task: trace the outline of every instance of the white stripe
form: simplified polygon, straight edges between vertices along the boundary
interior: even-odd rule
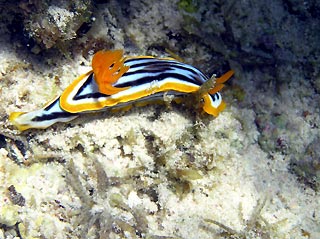
[[[159,81],[154,81],[140,85],[132,87],[129,88],[129,89],[122,91],[119,92],[110,96],[111,98],[116,99],[122,97],[128,96],[137,92],[147,91],[150,92],[151,95],[153,90],[153,92],[157,92],[155,91],[162,86],[167,83],[174,83],[187,85],[193,87],[198,87],[198,88],[200,87],[196,84],[191,83],[175,79],[176,78],[167,78],[167,79]]]

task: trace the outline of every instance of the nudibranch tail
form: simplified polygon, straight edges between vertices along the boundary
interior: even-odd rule
[[[9,121],[17,128],[18,128],[19,131],[23,131],[28,129],[32,127],[31,126],[25,123],[21,123],[21,117],[19,116],[24,115],[28,112],[14,112],[9,115]]]
[[[128,71],[129,66],[124,65],[124,59],[122,50],[116,50],[112,51],[100,51],[95,54],[92,60],[92,66],[95,78],[95,80],[98,85],[100,92],[107,95],[111,95],[127,89],[129,87],[118,88],[113,86],[117,81],[124,73]]]
[[[44,129],[58,122],[68,122],[78,117],[78,114],[72,114],[61,109],[59,102],[60,96],[54,100],[46,105],[41,109],[35,111],[27,112],[15,112],[11,113],[9,117],[9,121],[16,127],[17,127],[19,131],[24,131],[28,129],[33,128]]]

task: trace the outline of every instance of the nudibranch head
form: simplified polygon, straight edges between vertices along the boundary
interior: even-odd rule
[[[215,79],[215,75],[202,84],[199,88],[197,92],[195,92],[195,93],[197,100],[201,99],[204,101],[203,106],[203,110],[207,113],[216,117],[220,114],[219,113],[225,109],[226,105],[221,96],[219,92],[224,86],[223,82],[224,83],[235,73],[231,70],[230,70],[220,77]]]

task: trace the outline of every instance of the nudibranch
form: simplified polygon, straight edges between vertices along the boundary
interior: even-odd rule
[[[180,98],[187,94],[199,92],[202,85],[210,79],[207,76],[195,67],[178,61],[172,58],[157,58],[149,56],[125,57],[122,50],[115,50],[113,51],[99,51],[93,56],[92,63],[92,70],[80,76],[76,79],[63,91],[61,95],[46,105],[41,109],[30,112],[14,112],[9,116],[9,120],[21,131],[33,128],[38,128],[43,129],[48,127],[57,122],[68,122],[78,117],[80,114],[89,112],[112,109],[125,108],[135,104],[142,105],[155,100],[161,100],[166,95]],[[215,117],[226,107],[219,92],[225,82],[233,75],[233,71],[231,70],[219,78],[216,78],[214,86],[200,94],[203,101],[203,110]]]

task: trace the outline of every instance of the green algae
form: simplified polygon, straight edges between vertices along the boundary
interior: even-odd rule
[[[198,11],[199,7],[199,2],[196,0],[181,0],[177,3],[179,8],[180,9],[181,9],[189,13],[194,13]]]
[[[319,148],[320,142],[320,138],[317,138],[309,144],[306,149],[304,153],[295,157],[292,157],[290,161],[290,168],[297,176],[300,182],[305,183],[303,184],[308,185],[316,191],[318,192],[320,189],[320,152]]]
[[[225,236],[229,238],[239,239],[243,239],[258,238],[262,239],[281,238],[282,236],[277,234],[277,225],[281,225],[281,222],[275,223],[275,225],[270,224],[263,218],[261,214],[264,207],[269,198],[265,197],[264,199],[258,201],[251,214],[249,219],[247,220],[242,219],[245,225],[243,230],[239,231],[235,230],[228,226],[215,220],[209,219],[204,219],[204,222],[208,223],[213,224],[219,227],[222,231],[219,236]]]
[[[237,85],[233,85],[231,89],[232,95],[234,98],[241,102],[244,101],[245,97],[246,97],[246,93],[244,89],[241,86]]]

